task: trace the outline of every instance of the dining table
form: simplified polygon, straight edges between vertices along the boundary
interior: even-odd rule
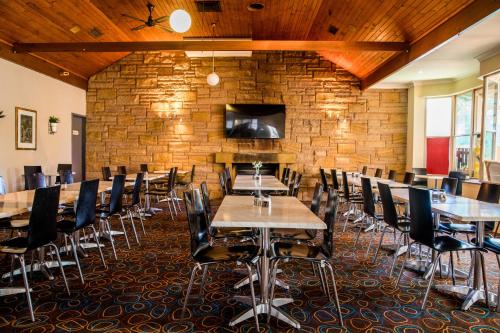
[[[278,307],[293,302],[293,298],[275,298],[270,301],[270,258],[272,254],[270,250],[270,228],[309,229],[326,229],[326,224],[298,199],[290,196],[272,196],[268,206],[254,205],[254,196],[226,195],[223,200],[210,226],[218,228],[230,228],[239,227],[260,229],[259,241],[262,251],[262,255],[258,263],[260,270],[260,295],[257,302],[257,313],[269,315],[283,321],[300,330],[300,323]],[[253,307],[233,318],[229,323],[230,327],[254,316]],[[236,300],[249,305],[253,304],[249,296],[235,296]]]
[[[438,181],[443,179],[444,178],[449,176],[447,175],[438,174],[434,174],[418,175],[416,173],[415,178],[430,180],[433,180],[434,182],[434,189],[437,189],[438,187]]]
[[[234,182],[232,189],[238,191],[252,191],[256,192],[265,191],[289,191],[289,187],[282,183],[279,179],[272,175],[261,175],[257,178],[252,175],[237,175]]]
[[[444,199],[440,199],[432,200],[432,208],[435,227],[439,225],[442,215],[446,216],[453,219],[454,223],[468,223],[475,222],[476,226],[476,243],[481,247],[483,246],[485,230],[485,222],[496,222],[500,221],[500,204],[489,203],[460,196],[446,195]],[[480,254],[476,253],[473,256],[473,278],[472,285],[454,285],[440,284],[433,287],[439,291],[454,294],[464,298],[461,308],[465,310],[469,309],[473,304],[479,301],[485,301],[487,296],[489,304],[496,304],[499,296],[491,292],[486,295],[483,284],[481,270],[481,263]],[[397,199],[404,202],[409,206],[409,193],[408,189],[392,189],[392,196]],[[424,278],[430,277],[430,266],[427,260]],[[428,194],[431,195],[431,190]]]

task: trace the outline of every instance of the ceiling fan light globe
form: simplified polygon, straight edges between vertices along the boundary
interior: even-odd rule
[[[211,86],[217,86],[219,84],[220,80],[220,79],[217,73],[213,72],[207,76],[207,83]]]
[[[170,26],[175,32],[179,33],[183,33],[189,30],[191,26],[192,21],[190,16],[188,12],[182,9],[177,9],[170,14],[169,21]]]

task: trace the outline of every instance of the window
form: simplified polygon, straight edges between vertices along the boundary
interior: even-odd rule
[[[442,97],[438,98],[426,98],[426,166],[428,173],[435,174],[447,174],[449,169],[450,140],[452,129],[452,97]]]
[[[484,85],[486,90],[485,101],[484,141],[483,142],[484,146],[483,153],[483,160],[493,160],[500,161],[500,137],[496,135],[500,129],[500,125],[498,119],[498,113],[500,106],[499,96],[500,76],[500,72],[486,77]]]
[[[455,168],[459,170],[469,170],[471,166],[470,163],[471,151],[471,143],[473,108],[473,92],[469,91],[456,97],[455,117],[454,140],[454,148],[453,155]]]

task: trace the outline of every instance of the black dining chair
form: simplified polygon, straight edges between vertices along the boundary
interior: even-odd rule
[[[126,176],[122,174],[113,176],[113,180],[109,204],[102,204],[97,213],[99,214],[101,225],[101,232],[108,236],[111,243],[114,256],[115,260],[117,257],[113,235],[111,228],[111,224],[110,219],[114,216],[119,216],[119,217],[128,248],[130,249],[130,245],[128,240],[128,236],[123,222],[122,211],[122,201],[124,190],[125,184],[125,180]]]
[[[287,242],[275,242],[272,246],[272,251],[275,255],[271,260],[270,265],[272,273],[270,299],[269,304],[273,304],[274,292],[279,261],[298,260],[302,260],[308,262],[317,267],[323,291],[327,294],[330,301],[335,303],[337,310],[341,327],[344,327],[343,321],[333,268],[331,262],[335,253],[333,240],[334,232],[334,227],[336,220],[338,204],[338,196],[334,189],[330,188],[328,192],[328,196],[325,211],[325,216],[324,221],[326,225],[326,229],[323,233],[323,239],[322,243],[318,245],[293,243]],[[328,283],[326,267],[330,274],[334,295],[334,299],[332,300]],[[268,315],[268,323],[270,317]]]
[[[394,170],[389,170],[388,176],[387,179],[392,181],[396,181],[397,172]]]
[[[59,182],[61,185],[64,184],[70,184],[74,183],[74,181],[73,172],[70,170],[60,170],[59,173]]]
[[[376,168],[376,170],[374,176],[377,178],[381,178],[383,173],[383,169],[379,168]]]
[[[500,238],[497,237],[497,232],[495,232],[495,234],[489,237],[485,237],[484,240],[483,246],[486,250],[495,254],[497,261],[498,267],[500,270]],[[496,312],[500,312],[500,303],[497,297],[497,301]],[[497,295],[500,295],[500,278],[499,281]]]
[[[452,178],[446,177],[442,179],[441,188],[446,194],[451,195],[456,195],[457,187],[458,183],[458,179],[456,178]]]
[[[175,181],[177,173],[177,167],[172,167],[169,172],[168,181],[165,187],[162,187],[151,189],[144,194],[146,195],[155,196],[158,202],[167,202],[167,205],[172,221],[175,221],[174,214],[177,215],[177,209],[176,204],[179,205],[175,191]]]
[[[148,168],[148,164],[140,164],[140,170],[142,173],[146,173],[149,172]]]
[[[303,229],[273,228],[271,231],[271,241],[285,240],[290,241],[310,241],[314,239],[317,234],[317,230],[313,229],[311,230],[307,229]],[[321,199],[323,191],[323,187],[321,183],[316,183],[311,201],[310,209],[315,215],[319,215],[319,212],[321,204]]]
[[[344,204],[347,208],[345,216],[345,220],[343,228],[343,232],[347,231],[346,230],[347,226],[350,216],[357,212],[359,207],[363,205],[363,201],[362,197],[357,193],[351,195],[346,171],[342,171],[342,182],[343,192],[342,196]]]
[[[185,190],[192,189],[194,185],[194,181],[196,166],[192,165],[191,171],[188,175],[181,177],[182,176],[177,176],[176,185],[179,189],[180,190]]]
[[[457,187],[456,191],[456,195],[462,196],[462,187],[463,181],[467,179],[467,175],[465,172],[459,171],[450,171],[448,175],[449,178],[454,178],[458,179]]]
[[[192,270],[190,279],[182,309],[181,318],[184,318],[185,312],[197,272],[203,270],[202,280],[200,284],[200,290],[198,298],[202,295],[209,265],[214,265],[228,263],[242,263],[246,266],[248,273],[248,277],[252,282],[253,270],[259,259],[260,251],[260,247],[255,245],[219,246],[213,246],[210,244],[208,231],[209,227],[204,205],[200,191],[196,188],[195,190],[184,192],[184,203],[186,211],[190,235],[191,253],[191,257],[195,264]],[[258,332],[259,330],[258,314],[253,283],[249,283],[255,321]]]
[[[45,174],[41,172],[33,174],[33,183],[34,189],[42,188],[47,187],[47,184]]]
[[[335,190],[339,193],[342,193],[343,191],[343,190],[340,185],[338,178],[337,171],[336,169],[331,169],[332,185]]]
[[[289,189],[289,196],[299,197],[298,196],[300,189],[302,177],[302,173],[297,173],[297,175],[294,182],[290,184]]]
[[[414,180],[412,185],[417,186],[423,186],[427,187],[428,181],[427,183],[427,179],[419,179],[421,178]],[[427,169],[425,168],[412,168],[413,173],[416,175],[427,175]],[[415,178],[417,178],[416,176]]]
[[[33,175],[36,173],[42,173],[42,167],[40,166],[24,166],[24,176],[25,190],[30,190],[35,189],[34,180]]]
[[[106,181],[111,181],[112,174],[109,166],[106,166],[101,168],[103,180]]]
[[[320,168],[320,174],[321,182],[323,187],[323,191],[325,192],[329,192],[328,191],[331,186],[328,183],[327,179],[326,174],[323,168]]]
[[[362,222],[366,222],[366,229],[364,229],[366,231],[372,230],[372,234],[366,252],[366,256],[368,256],[376,232],[378,228],[381,224],[383,220],[383,215],[376,213],[375,201],[370,178],[365,177],[361,177],[362,192],[363,204],[363,214],[364,214]],[[354,244],[354,248],[356,248],[360,235],[363,230],[363,227],[360,224]]]
[[[368,167],[367,166],[363,166],[362,169],[361,173],[362,175],[366,175],[368,170]]]
[[[117,166],[117,174],[127,175],[127,171],[126,166]]]
[[[56,178],[56,183],[61,184],[61,173],[67,171],[71,171],[72,173],[72,164],[58,164],[57,169],[57,174],[58,174]]]
[[[389,276],[391,277],[397,260],[398,254],[402,244],[409,244],[409,231],[410,226],[409,219],[405,216],[399,216],[393,199],[391,190],[389,185],[385,183],[377,182],[379,193],[383,209],[383,219],[386,224],[383,229],[375,255],[372,261],[372,264],[376,262],[383,240],[385,234],[388,229],[392,229],[394,233],[399,232],[400,234],[396,242],[396,250],[394,253]]]
[[[219,174],[219,183],[220,187],[223,197],[223,198],[227,195],[226,190],[225,180],[224,173],[222,172],[220,173]]]
[[[137,234],[135,230],[134,217],[136,217],[139,219],[144,235],[146,235],[146,233],[144,225],[144,221],[142,215],[141,194],[142,186],[144,179],[145,174],[143,172],[139,172],[136,176],[132,193],[131,194],[131,201],[123,204],[123,208],[127,213],[132,224],[132,226],[137,242],[139,243]]]
[[[0,252],[12,256],[14,264],[15,259],[19,260],[20,268],[22,273],[28,306],[30,313],[31,320],[35,322],[34,312],[31,299],[30,288],[26,271],[25,255],[28,252],[43,248],[49,248],[56,256],[68,295],[70,294],[69,288],[66,277],[57,246],[53,243],[57,238],[57,216],[59,204],[60,190],[60,185],[55,186],[35,189],[33,204],[29,220],[26,236],[20,236],[0,241]]]
[[[297,175],[297,171],[295,169],[294,172],[293,170],[289,179],[288,184],[285,184],[289,186],[292,183],[294,183]]]
[[[288,185],[290,169],[286,167],[283,170],[281,178],[281,182],[285,185]]]
[[[443,253],[450,252],[450,258],[452,278],[455,282],[453,258],[452,252],[463,251],[473,251],[479,253],[481,261],[483,280],[486,294],[488,293],[486,283],[485,266],[483,253],[484,249],[475,245],[447,235],[439,236],[435,236],[434,225],[431,202],[431,195],[430,190],[421,188],[409,187],[409,194],[410,216],[410,237],[413,242],[426,246],[437,253],[431,265],[430,278],[421,308],[422,312],[425,309],[431,286],[433,282],[436,269],[441,257]],[[411,251],[407,251],[397,280],[396,287],[399,285],[405,265]],[[411,242],[408,246],[409,250],[412,244]]]
[[[94,225],[96,220],[96,206],[99,182],[99,180],[95,179],[81,182],[78,198],[76,204],[76,208],[74,218],[66,216],[56,224],[59,232],[63,234],[65,238],[70,240],[72,250],[80,276],[82,284],[84,284],[84,278],[78,256],[77,248],[79,245],[79,230],[91,229],[93,237],[98,249],[103,266],[107,268],[99,241],[99,237]]]
[[[200,189],[204,206],[207,214],[207,219],[211,244],[212,244],[212,239],[216,240],[221,239],[225,241],[232,239],[238,239],[242,241],[252,240],[256,236],[254,231],[250,228],[216,228],[211,226],[211,222],[213,217],[212,207],[210,201],[208,186],[204,180],[200,185]]]
[[[414,181],[415,175],[414,173],[410,172],[405,172],[405,174],[403,180],[403,184],[410,185],[412,185]]]

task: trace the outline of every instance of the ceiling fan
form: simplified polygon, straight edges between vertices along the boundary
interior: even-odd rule
[[[147,7],[149,12],[149,17],[145,20],[143,20],[128,14],[122,14],[122,16],[127,17],[136,21],[138,21],[144,23],[131,29],[132,31],[136,31],[141,30],[147,27],[156,27],[167,32],[173,33],[174,31],[168,27],[164,25],[161,24],[169,19],[169,16],[162,16],[155,19],[153,19],[152,14],[153,11],[155,7],[152,3],[147,3]]]

